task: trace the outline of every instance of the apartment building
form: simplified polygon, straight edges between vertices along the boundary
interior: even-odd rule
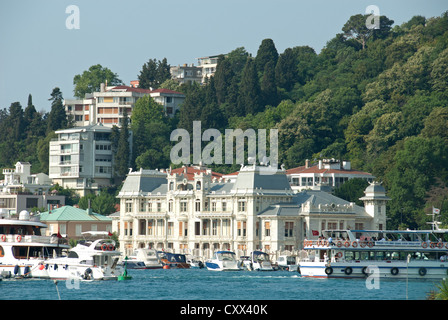
[[[70,188],[76,191],[80,196],[84,196],[88,192],[95,191],[104,186],[110,186],[113,175],[113,155],[110,137],[112,129],[100,123],[98,124],[60,130],[56,131],[57,138],[50,141],[49,154],[49,176],[54,184],[56,183],[65,188]]]
[[[185,64],[181,65],[175,66],[170,67],[171,78],[182,84],[202,83],[202,67],[196,66],[194,66],[194,64],[187,65],[189,64]]]
[[[139,88],[138,81],[131,81],[131,85],[111,86],[101,85],[100,91],[92,94],[87,94],[84,100],[64,100],[65,109],[67,114],[73,116],[75,121],[75,126],[85,126],[100,123],[108,127],[121,126],[126,111],[130,118],[134,106],[138,99],[144,96],[149,95],[157,102],[162,105],[167,116],[173,116],[178,109],[185,98],[185,94],[173,90],[163,89],[152,90]]]
[[[213,55],[215,56],[210,56],[198,58],[198,65],[202,70],[202,83],[206,82],[208,78],[209,78],[215,74],[219,58],[220,55]]]
[[[113,230],[118,233],[123,254],[129,254],[136,248],[156,248],[181,253],[188,253],[207,258],[216,250],[233,250],[240,256],[257,249],[275,253],[280,250],[300,250],[305,237],[311,240],[327,228],[385,228],[386,222],[385,190],[381,186],[369,189],[365,198],[370,204],[365,208],[356,205],[319,190],[305,190],[296,194],[291,188],[285,170],[281,169],[270,175],[263,174],[263,167],[251,165],[242,167],[235,179],[227,179],[223,176],[203,167],[185,167],[174,170],[141,170],[129,173],[118,196],[120,200],[120,215],[114,217]]]

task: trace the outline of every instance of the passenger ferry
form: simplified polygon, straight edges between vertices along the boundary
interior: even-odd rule
[[[48,226],[41,222],[38,216],[33,216],[26,210],[21,211],[19,215],[11,214],[5,210],[0,209],[0,275],[5,278],[14,277],[34,277],[39,266],[45,263],[48,259],[58,257],[62,255],[64,250],[71,248],[65,241],[57,236],[43,236],[41,230]]]
[[[442,279],[448,277],[448,230],[395,230],[391,231],[377,230],[327,230],[322,232],[325,238],[317,240],[304,240],[304,249],[308,253],[299,262],[300,274],[305,277],[334,278],[363,278],[375,274],[382,278],[403,279]]]

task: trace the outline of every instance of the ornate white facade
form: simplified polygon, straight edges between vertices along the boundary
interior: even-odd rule
[[[113,225],[113,230],[119,233],[120,249],[127,256],[136,248],[149,247],[181,253],[188,253],[207,258],[216,250],[221,249],[233,250],[239,255],[246,255],[256,249],[270,252],[284,250],[298,250],[302,248],[303,240],[316,238],[324,229],[366,229],[376,227],[379,223],[385,228],[385,215],[384,198],[378,200],[382,208],[379,215],[375,197],[369,196],[369,205],[366,209],[322,191],[310,190],[294,193],[290,186],[284,169],[279,169],[273,174],[264,174],[264,167],[252,166],[242,167],[236,179],[226,180],[223,176],[203,167],[184,167],[180,169],[164,171],[154,170],[142,170],[129,173],[118,196],[120,200],[120,214]]]

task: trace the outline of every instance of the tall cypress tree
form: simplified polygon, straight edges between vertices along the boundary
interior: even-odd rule
[[[275,106],[278,104],[278,100],[277,87],[275,77],[275,66],[273,61],[269,61],[265,66],[263,75],[261,83],[262,104],[266,106],[266,105]]]
[[[242,76],[239,90],[238,103],[238,111],[239,115],[254,114],[262,111],[260,97],[260,89],[259,82],[255,65],[254,61],[250,58],[248,58],[242,73]]]
[[[114,176],[120,181],[124,180],[128,171],[130,160],[129,132],[129,120],[128,115],[125,108],[123,116],[122,127],[121,125],[120,133],[118,141],[117,149],[114,156]]]
[[[258,73],[262,74],[264,72],[265,66],[268,62],[273,62],[274,65],[276,65],[278,58],[278,52],[272,39],[264,39],[260,45],[256,55],[255,62],[256,68]]]
[[[49,101],[52,101],[51,106],[51,110],[48,116],[47,129],[47,133],[55,130],[62,129],[67,127],[67,118],[65,110],[63,104],[63,98],[62,93],[58,87],[55,87],[52,92]]]

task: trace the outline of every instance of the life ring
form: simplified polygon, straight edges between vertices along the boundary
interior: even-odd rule
[[[398,268],[394,267],[395,268],[392,268],[390,272],[391,272],[392,275],[397,275],[399,272]]]
[[[101,245],[101,249],[104,251],[108,250],[107,249],[107,243],[106,245],[105,243]]]
[[[114,249],[114,245],[113,244],[109,244],[108,246],[108,250],[111,251],[115,250]]]
[[[357,241],[353,241],[352,243],[352,247],[356,248],[358,246],[358,242]]]
[[[440,241],[437,245],[438,248],[442,249],[443,247],[443,243],[441,242]]]
[[[350,242],[348,241],[347,240],[344,244],[344,245],[347,249],[350,245]]]
[[[335,257],[337,258],[341,258],[342,256],[342,252],[337,252],[339,253],[336,253]]]
[[[327,267],[325,268],[325,272],[327,275],[331,275],[333,272],[333,268],[331,267]]]
[[[420,268],[418,272],[420,276],[425,276],[427,272],[426,268],[422,267],[423,268]]]
[[[426,242],[422,242],[421,246],[423,247],[421,248],[427,248],[428,247],[428,243]]]
[[[340,247],[342,246],[342,242],[340,241],[337,242],[337,247],[341,248]],[[448,243],[447,244],[448,246]]]
[[[448,250],[448,241],[445,245],[445,246]]]
[[[6,240],[6,235],[2,234],[1,237],[1,239],[4,243]]]
[[[369,241],[367,244],[369,248],[372,248],[374,244],[373,243],[372,241]]]
[[[436,247],[436,243],[435,242],[431,242],[430,244],[430,248],[435,248]]]
[[[354,270],[350,267],[346,267],[344,271],[346,275],[350,275],[353,271]]]
[[[21,235],[17,235],[16,237],[16,241],[19,242],[21,242],[22,238],[22,236]]]
[[[360,244],[361,249],[362,248],[366,247],[367,243],[364,241],[363,240]]]
[[[365,266],[362,268],[362,272],[364,275],[368,275],[368,271],[367,273],[368,268],[369,267]]]

